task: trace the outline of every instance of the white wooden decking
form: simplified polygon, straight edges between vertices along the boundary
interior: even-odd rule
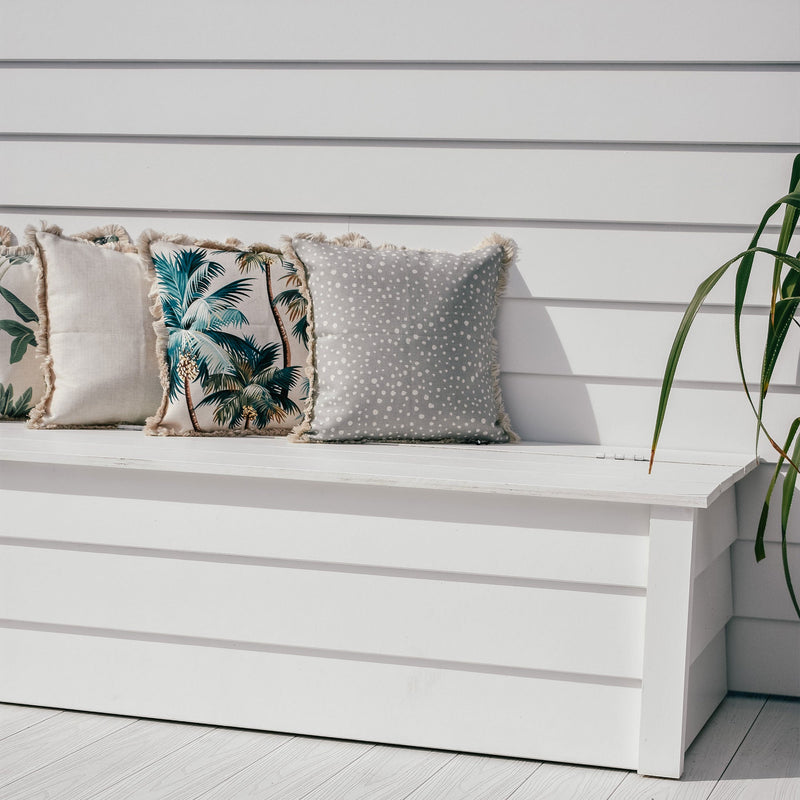
[[[687,753],[686,772],[680,781],[645,778],[629,772],[351,742],[0,704],[0,796],[5,800],[40,798],[92,800],[302,800],[625,800],[791,800],[800,797],[800,700],[733,695],[727,698]]]

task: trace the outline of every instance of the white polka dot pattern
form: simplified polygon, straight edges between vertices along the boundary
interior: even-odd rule
[[[498,286],[506,268],[503,248],[499,243],[459,255],[436,252],[350,247],[295,238],[294,250],[304,265],[313,308],[315,344],[315,399],[308,431],[301,438],[308,441],[353,441],[378,440],[482,442],[507,442],[511,437],[499,399],[494,334]]]

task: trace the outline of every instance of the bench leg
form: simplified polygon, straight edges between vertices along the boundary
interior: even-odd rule
[[[638,772],[646,775],[679,778],[683,770],[688,686],[690,618],[692,606],[693,566],[697,512],[692,509],[653,506],[651,510],[649,537],[649,552]]]

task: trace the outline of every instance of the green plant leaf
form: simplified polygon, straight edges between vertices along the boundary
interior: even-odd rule
[[[31,409],[32,389],[30,386],[18,399],[12,407],[10,411],[10,416],[15,417],[24,417],[28,415]]]
[[[772,375],[788,331],[794,318],[795,312],[800,302],[800,298],[790,298],[777,301],[775,309],[774,321],[769,324],[767,338],[762,365],[761,385],[760,389],[762,402],[767,393]]]
[[[12,340],[10,351],[10,364],[16,363],[22,360],[28,347],[35,345],[35,340],[32,332],[29,332]]]
[[[782,456],[780,456],[776,465],[766,493],[765,498],[756,533],[755,550],[756,561],[759,562],[765,558],[764,536],[768,517],[771,498],[776,484],[781,472],[781,469],[786,459]],[[800,425],[800,416],[791,423],[784,447],[784,451],[788,451],[791,447]]]
[[[788,558],[787,533],[789,516],[794,497],[794,493],[798,475],[797,466],[790,466],[783,482],[783,492],[781,508],[781,540],[782,560],[785,580],[796,614],[800,619],[800,606],[793,585]],[[800,438],[795,443],[793,454],[793,459],[796,464],[800,455]]]
[[[0,330],[2,330],[14,337],[22,336],[29,333],[32,334],[32,330],[28,327],[14,320],[0,320]]]
[[[755,254],[761,252],[777,257],[784,257],[789,268],[800,272],[800,260],[783,256],[772,249],[754,246],[738,254],[716,270],[699,285],[681,320],[668,357],[662,384],[651,447],[651,455],[649,469],[652,470],[656,451],[678,363],[689,332],[696,316],[707,296],[732,265],[741,260],[746,264],[747,277],[745,279],[745,287],[739,299],[739,277],[737,273],[737,306],[740,317],[744,301],[744,295],[749,274]],[[748,388],[741,359],[741,351],[737,331],[737,355],[745,391],[753,411],[757,413]],[[766,225],[767,214],[760,229]],[[780,202],[774,208],[779,208]]]
[[[7,387],[4,388],[2,384],[0,384],[0,414],[6,416],[10,416],[9,412],[11,407],[11,401],[13,397],[13,386],[10,382]]]
[[[0,286],[0,294],[12,307],[19,318],[26,322],[39,322],[38,314],[24,303],[14,294],[4,287]]]

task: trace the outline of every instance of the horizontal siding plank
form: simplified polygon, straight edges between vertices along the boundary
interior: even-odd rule
[[[577,504],[571,501],[505,497],[495,502],[465,492],[455,505],[449,495],[373,488],[368,495],[345,486],[315,489],[314,509],[308,509],[308,490],[293,484],[278,486],[237,478],[225,481],[195,474],[188,483],[175,477],[168,483],[171,500],[165,499],[163,474],[142,472],[122,479],[140,497],[127,497],[113,473],[85,470],[42,474],[40,466],[19,464],[0,491],[0,535],[24,541],[79,542],[86,546],[144,548],[223,558],[275,559],[335,565],[342,569],[364,568],[449,573],[454,579],[474,577],[582,582],[644,588],[647,574],[647,506]],[[37,515],[31,516],[31,492],[7,488],[11,479],[21,486],[37,481]],[[51,525],[48,520],[58,518],[81,519],[81,527]],[[239,495],[241,491],[252,492],[249,504]],[[226,530],[223,547],[218,533]]]
[[[686,719],[684,723],[684,745],[688,746],[694,739],[715,710],[727,695],[726,659],[726,637],[724,624],[716,636],[712,639],[702,652],[696,656],[689,669]]]
[[[6,166],[0,205],[173,209],[349,214],[692,223],[752,224],[783,189],[792,159],[790,154],[763,153],[585,150],[466,146],[421,147],[377,144],[250,144],[0,140],[0,157]]]
[[[660,380],[646,385],[625,380],[507,374],[501,377],[505,403],[513,424],[523,439],[581,444],[592,443],[621,447],[628,446],[649,452],[660,389]],[[673,389],[660,440],[660,448],[680,450],[723,450],[742,453],[753,453],[755,432],[754,415],[739,386],[701,386],[678,386]],[[770,395],[764,419],[769,429],[780,435],[797,415],[798,395],[798,390]],[[774,461],[774,452],[762,437],[759,454]]]
[[[457,253],[473,247],[492,229],[517,241],[520,254],[516,268],[511,272],[505,296],[515,298],[547,298],[568,301],[687,304],[702,278],[748,246],[751,234],[746,228],[736,232],[721,230],[687,230],[585,227],[578,224],[549,227],[545,223],[523,226],[492,222],[410,222],[406,220],[382,221],[366,218],[276,218],[240,215],[230,219],[220,212],[194,216],[148,212],[98,213],[44,209],[25,211],[0,208],[0,221],[21,237],[26,226],[37,223],[43,217],[63,227],[68,234],[111,223],[122,224],[135,239],[146,228],[222,241],[232,236],[247,242],[279,242],[281,236],[304,231],[320,231],[332,238],[351,230],[362,233],[376,245],[386,241],[413,248],[442,249]],[[707,303],[733,305],[735,272],[730,271],[710,295]],[[769,304],[769,279],[754,278],[755,287],[747,299],[749,304]],[[772,263],[767,259],[756,263],[756,275],[771,275]],[[780,194],[781,186],[774,186],[775,194]]]
[[[266,137],[319,137],[411,139],[641,142],[790,143],[800,142],[800,109],[791,106],[778,115],[746,114],[741,111],[800,94],[800,73],[783,71],[630,71],[566,70],[378,68],[314,69],[299,67],[185,68],[88,66],[74,69],[5,67],[0,62],[0,79],[6,88],[4,104],[14,112],[3,116],[0,132],[19,134],[81,134]],[[225,109],[247,109],[247,113],[197,112],[189,97],[225,97]],[[103,97],[126,97],[130,102],[111,105],[97,101]],[[252,102],[255,97],[269,98],[262,104]]]
[[[695,661],[724,628],[732,614],[731,558],[727,549],[716,561],[694,579],[692,615],[689,649],[689,659]]]
[[[793,608],[784,577],[780,544],[770,542],[765,544],[766,558],[760,562],[755,561],[753,542],[741,540],[735,543],[732,549],[732,568],[735,597],[734,612],[735,616],[792,621],[800,626],[796,613]],[[793,544],[788,546],[788,561],[796,586],[800,581],[800,545]]]
[[[71,706],[91,710],[272,730],[474,752],[631,768],[636,768],[640,689],[603,685],[285,655],[257,652],[0,628],[0,650],[7,655],[0,663],[0,685],[9,701]],[[92,681],[86,680],[85,664],[94,665]]]
[[[738,530],[734,492],[727,492],[721,497],[707,510],[699,512],[697,516],[697,531],[692,568],[694,578],[703,572],[724,554],[728,557],[729,566],[729,549],[737,537]]]
[[[384,8],[365,0],[352,0],[332,6],[320,0],[299,4],[255,6],[246,0],[231,0],[224,20],[209,1],[178,0],[159,10],[157,22],[132,27],[129,9],[110,7],[99,0],[83,0],[55,9],[44,0],[10,6],[4,25],[13,33],[3,45],[4,59],[114,59],[118,58],[197,59],[248,59],[501,60],[701,61],[742,60],[797,60],[796,35],[800,21],[797,5],[790,0],[747,0],[722,7],[717,0],[679,0],[662,7],[631,0],[613,0],[599,5],[589,0],[565,4],[555,0],[540,0],[533,6],[505,0],[494,3],[488,19],[486,6],[474,0],[461,5],[456,15],[450,2],[410,0],[400,7]],[[115,36],[98,36],[97,21]]]
[[[728,673],[729,688],[733,691],[751,692],[800,697],[800,623],[792,622],[734,617],[727,627]]]
[[[0,546],[1,619],[194,637],[324,651],[373,654],[386,659],[410,658],[640,679],[645,598],[583,591],[490,585],[248,565]],[[570,625],[571,636],[563,637],[564,625]]]
[[[498,332],[501,369],[506,372],[554,375],[578,375],[628,379],[661,380],[669,352],[684,311],[654,308],[580,307],[533,300],[507,300],[501,307]],[[676,374],[676,380],[741,384],[734,339],[733,310],[698,314],[688,338]],[[746,375],[751,382],[759,381],[769,311],[765,308],[742,317],[742,349]],[[771,382],[771,387],[796,386],[798,361],[800,357],[800,336],[789,336]]]

